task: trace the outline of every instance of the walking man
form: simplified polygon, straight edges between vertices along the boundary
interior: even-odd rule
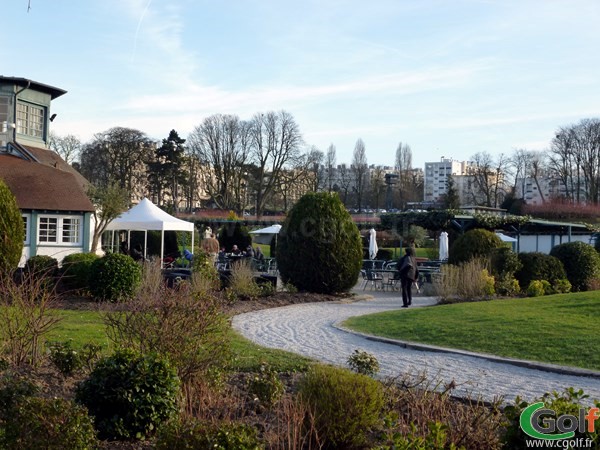
[[[405,255],[399,260],[398,267],[401,284],[403,307],[406,308],[412,304],[412,285],[418,278],[419,273],[416,261],[414,248],[408,246],[405,250]]]

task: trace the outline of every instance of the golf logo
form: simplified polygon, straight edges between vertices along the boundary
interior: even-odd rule
[[[584,408],[580,408],[577,416],[568,414],[557,416],[554,410],[546,408],[543,402],[539,402],[531,405],[524,409],[520,416],[520,427],[529,437],[548,441],[569,440],[575,437],[576,432],[582,434],[587,432],[590,433],[595,433],[595,421],[600,418],[600,408],[592,407],[588,409]]]

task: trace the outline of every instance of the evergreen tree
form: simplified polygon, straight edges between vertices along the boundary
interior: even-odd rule
[[[187,175],[183,169],[184,165],[184,144],[187,140],[180,138],[176,130],[171,130],[168,137],[162,140],[162,145],[156,149],[154,161],[148,163],[148,177],[149,185],[155,199],[159,206],[172,206],[173,210],[177,210],[179,205],[180,197],[179,193],[180,185],[185,184],[187,180]],[[170,197],[169,205],[165,205],[164,197],[167,193]]]
[[[458,209],[460,206],[460,199],[452,177],[450,174],[447,179],[447,191],[443,198],[443,206],[447,209]]]
[[[15,197],[6,184],[0,179],[0,204],[3,206],[0,209],[0,274],[13,270],[17,267],[22,253],[24,238],[24,230],[23,221],[20,210],[16,202]]]

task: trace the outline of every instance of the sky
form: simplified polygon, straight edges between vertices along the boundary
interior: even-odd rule
[[[116,126],[136,128],[157,141],[167,137],[172,128],[185,138],[205,118],[216,113],[237,115],[245,120],[260,112],[285,110],[293,115],[300,128],[306,147],[315,146],[325,152],[332,143],[336,147],[337,163],[351,163],[356,140],[364,140],[368,164],[393,165],[399,142],[411,146],[414,168],[444,158],[466,161],[479,152],[510,155],[517,149],[546,150],[559,127],[572,125],[585,118],[600,117],[600,2],[596,0],[362,0],[209,0],[4,0],[3,9],[4,44],[0,47],[0,75],[26,78],[68,91],[52,103],[52,113],[58,113],[51,130],[62,136],[73,134],[86,143],[95,134]]]

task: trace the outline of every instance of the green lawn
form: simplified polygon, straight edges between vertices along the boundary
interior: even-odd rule
[[[600,354],[598,350],[598,334],[600,330],[600,292],[585,292],[534,298],[510,299],[437,306],[415,309],[393,311],[348,319],[343,325],[357,331],[391,338],[523,359],[600,370]]]
[[[254,344],[231,329],[232,369],[243,371],[256,371],[264,361],[278,371],[305,371],[312,360],[292,353],[279,350],[265,348]],[[105,328],[100,313],[95,311],[56,310],[57,315],[62,319],[57,326],[49,335],[47,341],[61,341],[72,340],[73,349],[81,349],[84,344],[91,343],[101,345],[105,354],[109,353],[112,346],[106,335]]]

